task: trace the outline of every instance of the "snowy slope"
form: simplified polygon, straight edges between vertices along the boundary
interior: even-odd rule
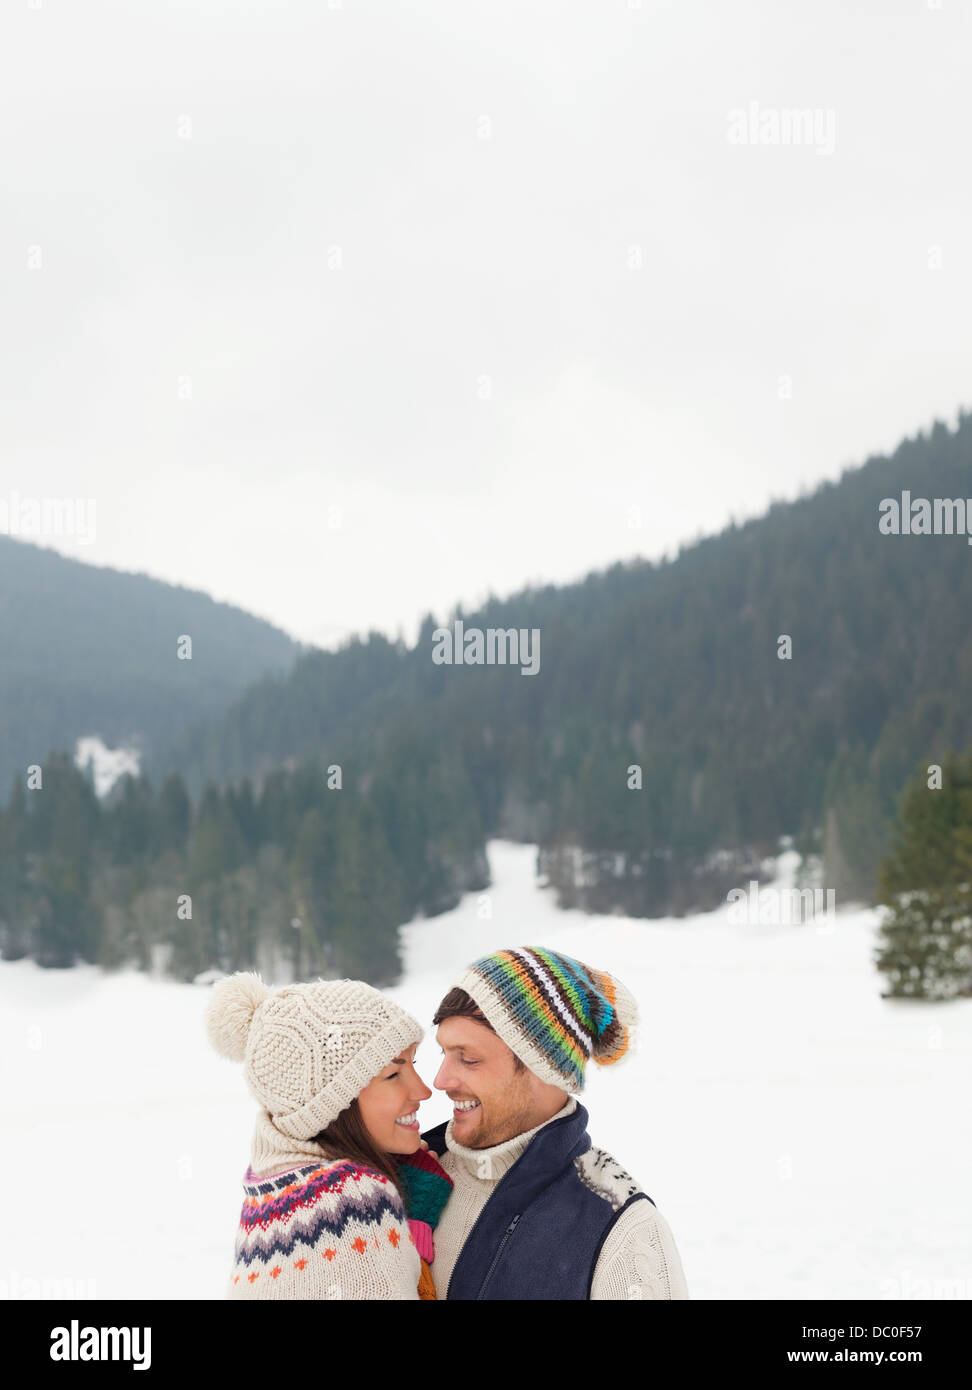
[[[593,1139],[629,1168],[664,1213],[678,1242],[692,1298],[972,1297],[972,1205],[967,1174],[972,1141],[972,1000],[928,1005],[884,1001],[871,961],[876,913],[839,914],[834,927],[730,925],[727,908],[686,920],[655,922],[557,912],[550,892],[536,887],[532,848],[495,842],[489,847],[495,887],[444,916],[404,927],[405,982],[390,993],[426,1023],[460,967],[486,950],[513,944],[544,944],[616,972],[634,992],[642,1009],[638,1056],[590,1077],[584,1098]],[[0,964],[0,1031],[4,1134],[0,1175],[7,1198],[0,1251],[0,1295],[220,1298],[231,1254],[254,1108],[238,1069],[209,1050],[201,1023],[207,988],[88,968],[52,973],[20,961]],[[418,1070],[431,1086],[439,1055],[431,1030],[418,1051]],[[437,1093],[421,1110],[423,1128],[447,1117],[449,1104]],[[779,864],[784,876],[792,870],[794,855]]]

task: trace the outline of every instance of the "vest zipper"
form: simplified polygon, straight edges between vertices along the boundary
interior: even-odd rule
[[[472,1240],[487,1214],[490,1203],[494,1201],[497,1192],[519,1165],[523,1163],[532,1146],[533,1140],[500,1179],[495,1188],[478,1214],[469,1233],[460,1251],[458,1258],[450,1276],[449,1289],[446,1295],[447,1300],[452,1297],[451,1292],[457,1272],[461,1270],[464,1260],[471,1247]],[[520,1219],[518,1214],[504,1236],[503,1244],[516,1222]],[[495,1258],[486,1279],[488,1279],[496,1262]],[[486,1281],[485,1280],[476,1299],[479,1298]],[[586,1137],[586,1128],[582,1134]]]
[[[520,1218],[520,1214],[516,1214],[513,1219],[506,1229],[501,1242],[492,1261],[486,1276],[477,1295],[477,1300],[483,1299],[485,1289],[491,1277],[504,1248],[506,1243]]]
[[[460,1268],[464,1258],[471,1246],[471,1243],[476,1232],[486,1216],[490,1203],[494,1201],[497,1192],[501,1187],[503,1182],[507,1180],[510,1175],[523,1160],[529,1150],[530,1145],[527,1148],[500,1179],[495,1188],[478,1214],[469,1233],[461,1249],[455,1265],[450,1276],[449,1289],[451,1290],[456,1273]],[[447,1293],[446,1297],[449,1298],[451,1294]],[[515,1218],[518,1220],[519,1216]],[[492,1265],[490,1271],[492,1271]]]

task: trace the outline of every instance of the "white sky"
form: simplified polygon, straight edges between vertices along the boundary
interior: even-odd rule
[[[420,617],[538,581],[567,581],[625,556],[660,554],[813,485],[972,402],[968,340],[972,252],[967,140],[972,123],[972,20],[957,0],[815,0],[814,4],[600,0],[296,0],[274,3],[138,0],[9,0],[0,14],[0,498],[93,498],[95,543],[41,536],[63,553],[205,590],[324,646],[371,627],[412,640]],[[732,144],[730,111],[807,108],[836,123],[832,154],[804,144]],[[780,376],[792,377],[792,400],[779,399]]]

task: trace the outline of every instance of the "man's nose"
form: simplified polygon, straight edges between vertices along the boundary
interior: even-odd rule
[[[447,1090],[454,1087],[455,1083],[451,1076],[448,1059],[444,1059],[432,1083],[436,1089]]]

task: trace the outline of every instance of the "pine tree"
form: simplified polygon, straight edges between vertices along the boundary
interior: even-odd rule
[[[205,791],[196,825],[193,830],[189,850],[188,876],[191,885],[197,885],[231,871],[243,861],[246,851],[244,838],[233,812],[232,806],[216,786],[209,784]]]
[[[171,848],[183,853],[187,844],[191,822],[191,804],[182,776],[176,772],[166,777],[160,790],[157,818],[158,852],[163,853]]]
[[[92,865],[100,828],[100,808],[89,782],[66,753],[51,754],[43,768],[42,786],[30,793],[35,799],[29,820],[37,819],[39,856],[32,886],[36,893],[36,916],[33,945],[34,959],[43,966],[59,968],[73,965],[79,959],[93,964],[97,959],[100,922],[89,895]]]
[[[824,796],[824,880],[842,901],[874,902],[874,871],[886,846],[886,825],[878,787],[870,767],[866,752],[861,746],[852,750],[841,749],[829,770]]]
[[[960,760],[949,752],[942,767],[942,788],[930,787],[926,768],[903,791],[891,851],[879,868],[879,901],[888,910],[881,926],[876,965],[887,977],[890,987],[884,997],[943,999],[972,993],[972,750]]]
[[[295,979],[301,979],[318,973],[329,974],[335,967],[335,952],[329,933],[325,906],[336,855],[335,830],[332,820],[316,805],[305,812],[300,825],[291,864],[291,884],[295,913],[291,921]]]
[[[26,794],[22,778],[16,777],[13,782],[10,800],[7,809],[0,812],[0,958],[7,960],[21,959],[29,953],[31,945],[31,910],[27,893],[28,885],[26,853],[27,819]]]
[[[363,979],[377,986],[394,983],[400,972],[398,929],[402,919],[397,909],[401,898],[395,865],[378,819],[368,804],[355,805],[348,801],[341,806],[337,824],[337,840],[334,870],[324,906],[324,915],[329,940],[333,943],[337,968],[351,977]]]

